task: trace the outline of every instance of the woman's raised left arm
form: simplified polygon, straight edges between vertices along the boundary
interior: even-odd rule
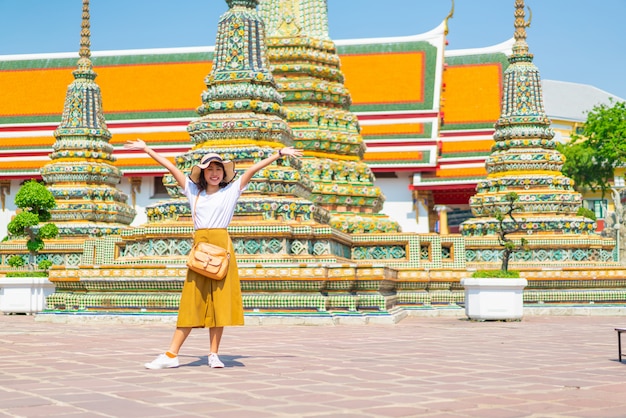
[[[281,149],[277,152],[262,160],[250,167],[242,174],[240,182],[242,190],[246,186],[254,175],[260,170],[268,166],[280,158],[284,156],[293,156],[298,157],[303,155],[302,151],[293,147],[286,147]]]

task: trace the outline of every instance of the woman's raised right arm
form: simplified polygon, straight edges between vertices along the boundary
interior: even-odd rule
[[[145,152],[158,163],[170,172],[177,182],[180,187],[184,189],[186,181],[185,174],[173,163],[165,157],[159,154],[155,151],[146,145],[144,141],[140,139],[130,140],[125,143],[124,149],[131,150],[141,150]]]

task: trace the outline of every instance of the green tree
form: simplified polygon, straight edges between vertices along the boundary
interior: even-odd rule
[[[36,254],[44,248],[44,239],[50,239],[58,236],[58,229],[56,225],[52,223],[48,223],[40,226],[40,223],[48,222],[51,218],[50,210],[54,208],[56,204],[54,197],[50,191],[43,185],[34,180],[31,180],[24,183],[16,195],[15,200],[16,206],[21,209],[9,223],[7,227],[9,233],[15,236],[23,236],[27,238],[27,248],[29,251],[29,266],[34,269]]]
[[[583,126],[581,135],[572,135],[572,140],[568,143],[558,145],[559,151],[567,158],[563,168],[563,174],[573,179],[578,189],[587,188],[593,191],[600,189],[603,195],[610,189],[610,184],[613,180],[615,168],[626,163],[626,102],[614,102],[611,98],[609,104],[596,105],[587,115],[587,119]]]
[[[483,278],[488,277],[519,277],[519,271],[509,271],[509,262],[512,254],[519,249],[527,250],[528,241],[522,237],[519,240],[519,245],[508,235],[522,231],[522,224],[514,217],[514,213],[524,209],[519,203],[519,195],[514,192],[509,192],[504,197],[505,203],[502,208],[486,208],[485,213],[494,217],[497,221],[495,231],[497,235],[499,244],[502,248],[502,260],[500,270],[478,270],[471,277],[479,277]]]
[[[504,211],[500,210],[495,211],[494,216],[499,223],[497,231],[499,244],[503,247],[503,254],[502,258],[501,271],[505,273],[509,271],[509,263],[511,254],[517,249],[515,242],[507,236],[510,234],[521,230],[521,224],[514,218],[513,213],[523,208],[518,204],[519,196],[514,192],[509,192],[505,197],[507,203],[504,209]],[[521,238],[520,243],[522,248],[528,244],[525,238]]]

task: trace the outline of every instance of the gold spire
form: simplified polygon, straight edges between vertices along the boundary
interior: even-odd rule
[[[525,8],[524,0],[515,0],[515,14],[514,12],[515,20],[514,25],[515,29],[514,36],[515,42],[513,46],[513,56],[528,56],[533,57],[529,53],[528,45],[526,41],[527,36],[526,31],[526,27],[529,27],[532,19],[532,12],[528,6],[529,14],[529,20],[525,21],[525,15],[524,6]]]
[[[83,0],[83,5],[81,29],[81,35],[78,65],[78,70],[74,73],[92,73],[92,63],[90,59],[91,54],[90,49],[90,29],[89,0]]]
[[[453,18],[454,12],[454,0],[451,0],[452,3],[450,12],[449,13],[444,20],[444,35],[446,35],[447,36],[449,32],[448,25],[448,20],[451,18]]]

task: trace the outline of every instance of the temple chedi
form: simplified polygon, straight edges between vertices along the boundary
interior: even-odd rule
[[[190,150],[174,158],[177,165],[186,174],[207,153],[219,153],[224,159],[234,161],[236,172],[242,173],[248,167],[287,146],[293,145],[291,129],[287,123],[281,97],[270,70],[265,47],[264,25],[256,10],[258,0],[226,0],[230,9],[219,18],[216,45],[211,70],[205,79],[206,89],[201,96],[202,102],[197,109],[198,117],[190,122],[187,128],[192,144]],[[300,194],[296,193],[296,185],[306,184],[300,171],[291,166],[293,159],[287,157],[256,173],[238,202],[233,220],[229,228],[240,263],[248,260],[290,262],[290,255],[302,256],[302,260],[308,259],[308,245],[289,242],[292,237],[292,227],[315,226],[328,229],[326,225],[317,224],[314,219],[314,204],[304,196],[310,186],[298,187]],[[121,234],[126,243],[120,251],[120,261],[132,263],[166,262],[171,263],[184,262],[191,245],[192,227],[188,202],[173,177],[167,173],[163,180],[171,199],[158,202],[147,207],[147,224]]]
[[[266,25],[267,47],[271,70],[283,99],[287,120],[293,132],[295,146],[305,150],[305,157],[297,162],[298,167],[305,176],[307,188],[303,193],[315,203],[320,220],[341,231],[350,233],[399,232],[398,223],[379,213],[385,198],[378,187],[373,184],[374,176],[369,167],[362,160],[365,150],[357,117],[350,111],[351,97],[344,85],[344,77],[340,68],[340,60],[335,47],[328,34],[328,16],[326,0],[260,0],[259,12]]]
[[[612,250],[609,241],[603,242],[595,232],[596,227],[594,220],[576,215],[582,201],[581,195],[573,189],[574,182],[560,172],[564,163],[564,156],[557,150],[551,123],[545,112],[542,96],[540,75],[526,41],[526,30],[530,22],[525,20],[524,0],[515,0],[515,40],[509,66],[505,72],[501,115],[495,126],[494,143],[491,154],[486,160],[487,178],[478,183],[475,196],[469,200],[474,217],[461,224],[460,231],[466,238],[466,261],[482,267],[499,262],[501,249],[495,236],[500,224],[494,216],[494,212],[506,213],[508,207],[507,194],[514,192],[519,196],[518,209],[513,213],[516,220],[504,219],[508,229],[520,229],[508,237],[524,237],[528,243],[527,248],[516,251],[510,261],[515,265],[535,266],[539,263],[550,262],[550,267],[600,264],[612,260]]]
[[[94,237],[118,234],[132,222],[135,216],[135,210],[126,203],[128,196],[116,188],[122,175],[119,169],[114,165],[113,146],[109,144],[111,134],[107,127],[102,107],[102,99],[99,86],[94,81],[97,75],[94,71],[90,57],[90,29],[89,0],[83,0],[82,24],[78,68],[73,72],[74,80],[68,87],[61,123],[54,133],[56,140],[50,157],[52,162],[41,168],[42,178],[55,198],[57,205],[51,212],[53,222],[58,226],[60,237]]]
[[[214,152],[236,162],[236,171],[242,172],[249,166],[275,152],[282,147],[292,145],[291,131],[286,121],[281,97],[277,90],[268,64],[264,42],[263,23],[256,12],[257,0],[227,0],[230,9],[220,18],[212,70],[205,80],[207,88],[202,94],[202,104],[196,109],[200,117],[190,122],[187,129],[194,145],[188,152],[175,158],[178,167],[185,172],[189,172],[205,153]],[[284,160],[282,165],[274,165],[255,176],[238,205],[234,220],[273,221],[308,221],[312,219],[312,202],[294,195],[295,184],[301,180],[301,174]],[[178,220],[188,215],[189,208],[173,178],[169,175],[163,179],[170,195],[178,200],[159,203],[148,208],[148,219],[152,222],[167,220]]]
[[[290,1],[227,0],[230,10],[220,18],[212,70],[205,80],[207,88],[202,95],[202,103],[197,110],[200,117],[191,122],[187,129],[194,144],[190,151],[176,158],[177,166],[187,173],[207,152],[215,152],[235,161],[239,171],[283,146],[292,145],[305,151],[305,157],[274,165],[256,175],[237,207],[234,222],[242,220],[317,222],[347,233],[398,232],[398,224],[379,212],[384,201],[381,191],[373,185],[374,175],[362,159],[366,148],[360,135],[357,117],[348,110],[352,100],[344,85],[334,44],[328,38],[326,1],[322,0],[294,2]],[[178,220],[189,215],[187,204],[171,176],[165,176],[165,184],[173,200],[152,205],[147,212],[149,221]]]

